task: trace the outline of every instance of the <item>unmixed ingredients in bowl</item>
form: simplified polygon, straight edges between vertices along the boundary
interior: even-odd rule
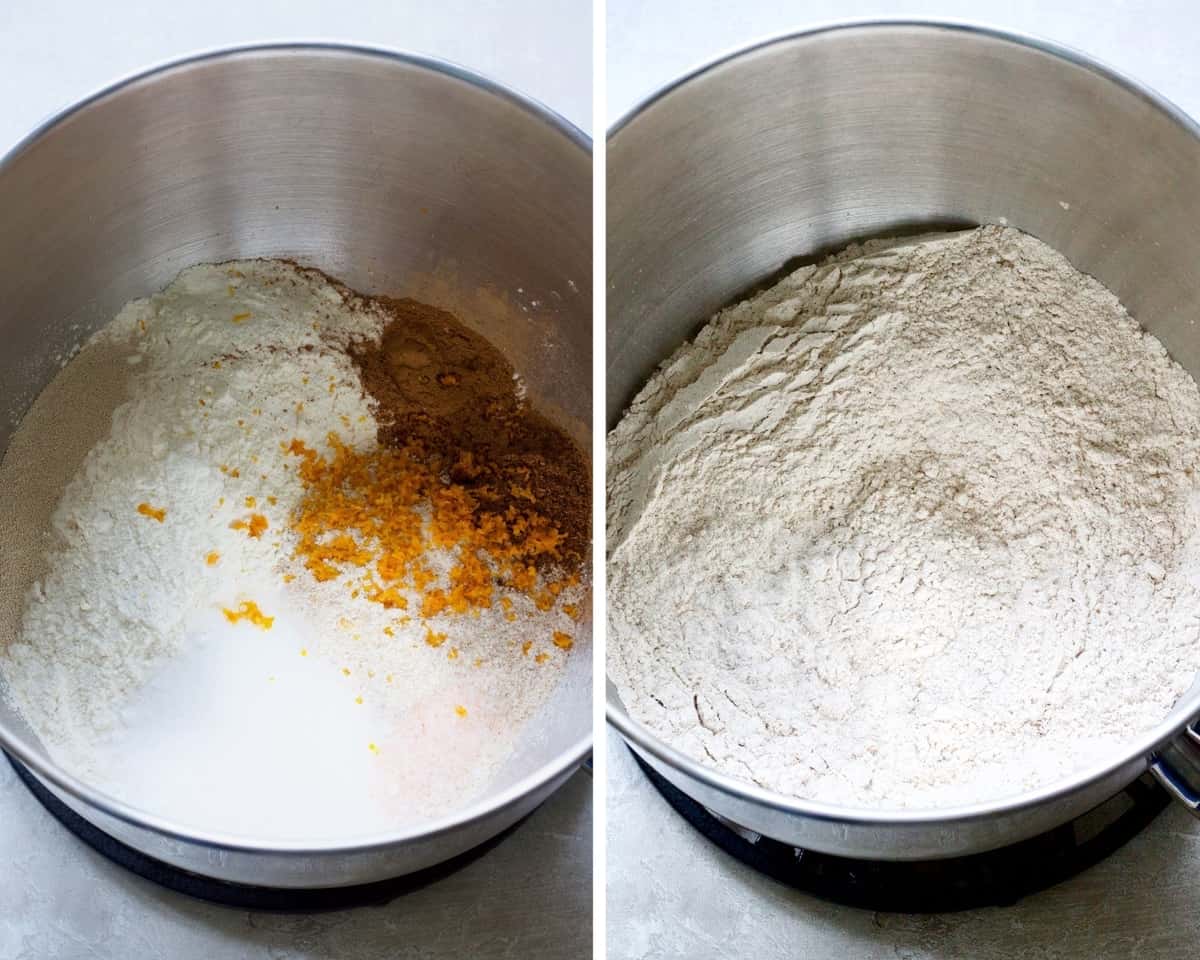
[[[1044,244],[1013,229],[989,225],[978,230],[856,245],[719,314],[656,372],[609,438],[609,667],[628,710],[659,736],[703,764],[787,795],[852,806],[927,808],[999,799],[1119,756],[1121,746],[1163,719],[1200,670],[1200,388],[1104,287]]]
[[[1,520],[8,555],[0,605],[0,674],[6,694],[61,766],[90,783],[152,813],[192,826],[262,838],[314,838],[378,833],[451,812],[480,796],[556,687],[584,613],[590,486],[584,456],[559,429],[530,409],[520,379],[499,351],[444,312],[415,302],[362,298],[317,272],[275,260],[191,267],[162,293],[127,305],[63,370],[26,416],[0,467],[6,499]]]

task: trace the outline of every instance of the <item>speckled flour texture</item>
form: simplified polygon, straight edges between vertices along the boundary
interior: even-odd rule
[[[722,312],[657,371],[609,438],[609,669],[631,714],[685,753],[724,772],[797,797],[871,807],[933,807],[992,799],[1041,785],[1103,759],[1163,718],[1200,669],[1200,498],[1200,388],[1100,285],[1041,242],[1009,228],[988,227],[960,233],[867,243],[800,270],[759,296]]]

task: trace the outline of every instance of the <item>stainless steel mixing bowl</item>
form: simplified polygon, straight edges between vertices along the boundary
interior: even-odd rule
[[[325,270],[364,292],[415,295],[451,309],[505,350],[528,381],[530,392],[590,449],[591,369],[591,141],[549,110],[466,70],[410,55],[326,45],[286,45],[222,51],[156,69],[113,86],[49,121],[0,162],[0,451],[6,447],[14,426],[70,348],[114,315],[124,302],[160,289],[188,264],[252,257],[289,257]],[[0,699],[0,743],[85,818],[136,849],[194,872],[237,882],[286,887],[340,886],[400,875],[452,857],[503,830],[540,804],[580,764],[591,743],[590,626],[584,625],[565,680],[483,800],[420,829],[338,843],[274,843],[198,833],[99,792],[58,767],[23,722]]]
[[[607,415],[610,428],[652,371],[710,315],[801,255],[813,255],[864,237],[951,225],[1006,222],[1041,238],[1110,288],[1193,376],[1200,375],[1200,232],[1200,132],[1195,123],[1150,91],[1075,52],[1047,43],[962,25],[876,22],[821,29],[766,42],[708,65],[653,96],[614,126],[608,137]],[[1102,767],[1064,776],[1046,789],[996,802],[936,811],[885,812],[844,808],[785,797],[714,772],[671,749],[628,715],[610,682],[607,718],[637,752],[677,787],[734,822],[793,845],[845,856],[902,860],[954,856],[1001,846],[1066,822],[1111,796],[1149,767],[1194,812],[1200,797],[1200,755],[1186,726],[1200,714],[1200,688],[1194,687],[1163,722]]]

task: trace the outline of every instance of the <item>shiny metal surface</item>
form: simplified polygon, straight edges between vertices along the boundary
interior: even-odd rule
[[[129,299],[155,291],[192,263],[261,256],[289,257],[323,269],[363,292],[416,295],[455,311],[504,350],[527,379],[530,393],[590,449],[591,371],[591,158],[588,138],[544,108],[457,67],[409,55],[326,45],[285,45],[217,52],[151,71],[102,92],[44,125],[0,163],[0,425],[0,450],[32,399],[57,370],[60,358]],[[484,800],[420,829],[366,837],[316,844],[269,843],[184,829],[137,808],[137,797],[107,797],[57,767],[22,722],[0,700],[0,742],[87,819],[139,850],[195,872],[240,882],[276,886],[334,886],[403,874],[453,856],[504,829],[537,806],[576,768],[591,746],[590,624],[584,624],[564,682]]]
[[[1181,736],[1165,746],[1150,758],[1149,771],[1167,791],[1195,817],[1200,818],[1200,727],[1196,721],[1185,726]]]
[[[1200,131],[1192,121],[1144,88],[1066,48],[968,26],[924,23],[874,23],[829,28],[770,41],[706,66],[645,102],[611,130],[608,143],[608,290],[607,416],[610,427],[652,371],[718,308],[739,298],[799,256],[810,257],[867,236],[1004,221],[1046,241],[1108,286],[1194,377],[1200,374],[1200,341],[1193,325],[1200,297]],[[1150,758],[1200,713],[1200,687],[1193,687],[1164,722],[1106,765],[1064,778],[1046,789],[997,802],[939,811],[884,812],[837,807],[787,798],[711,771],[668,747],[629,716],[609,683],[608,718],[631,745],[671,782],[723,817],[783,842],[835,854],[878,859],[926,859],[964,854],[1000,846],[1062,824],[1104,800],[1147,769]]]

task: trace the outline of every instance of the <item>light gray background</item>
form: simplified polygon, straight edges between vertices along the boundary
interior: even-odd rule
[[[571,958],[588,956],[591,942],[591,776],[581,772],[510,837],[460,873],[383,907],[304,917],[255,914],[208,905],[163,891],[96,856],[48,816],[0,758],[0,960],[195,958],[230,960],[246,958],[387,958]],[[230,44],[273,39],[325,39],[402,48],[459,62],[542,101],[588,132],[591,127],[592,12],[588,0],[439,0],[431,3],[354,0],[212,0],[198,5],[153,0],[108,0],[102,3],[49,0],[0,0],[0,155],[44,118],[119,77],[191,52]]]
[[[608,734],[608,953],[611,960],[664,960],[703,958],[894,960],[1034,958],[1038,960],[1119,960],[1196,957],[1200,940],[1200,823],[1173,807],[1117,854],[1076,878],[1010,908],[923,917],[879,914],[832,906],[784,887],[746,868],[704,840],[666,805],[637,769],[618,736]],[[839,19],[863,17],[937,17],[969,20],[1045,37],[1079,48],[1142,81],[1200,118],[1200,4],[1189,2],[1099,2],[1012,0],[1001,2],[886,2],[864,0],[753,2],[608,0],[607,116],[610,124],[664,83],[723,52],[768,35]]]

